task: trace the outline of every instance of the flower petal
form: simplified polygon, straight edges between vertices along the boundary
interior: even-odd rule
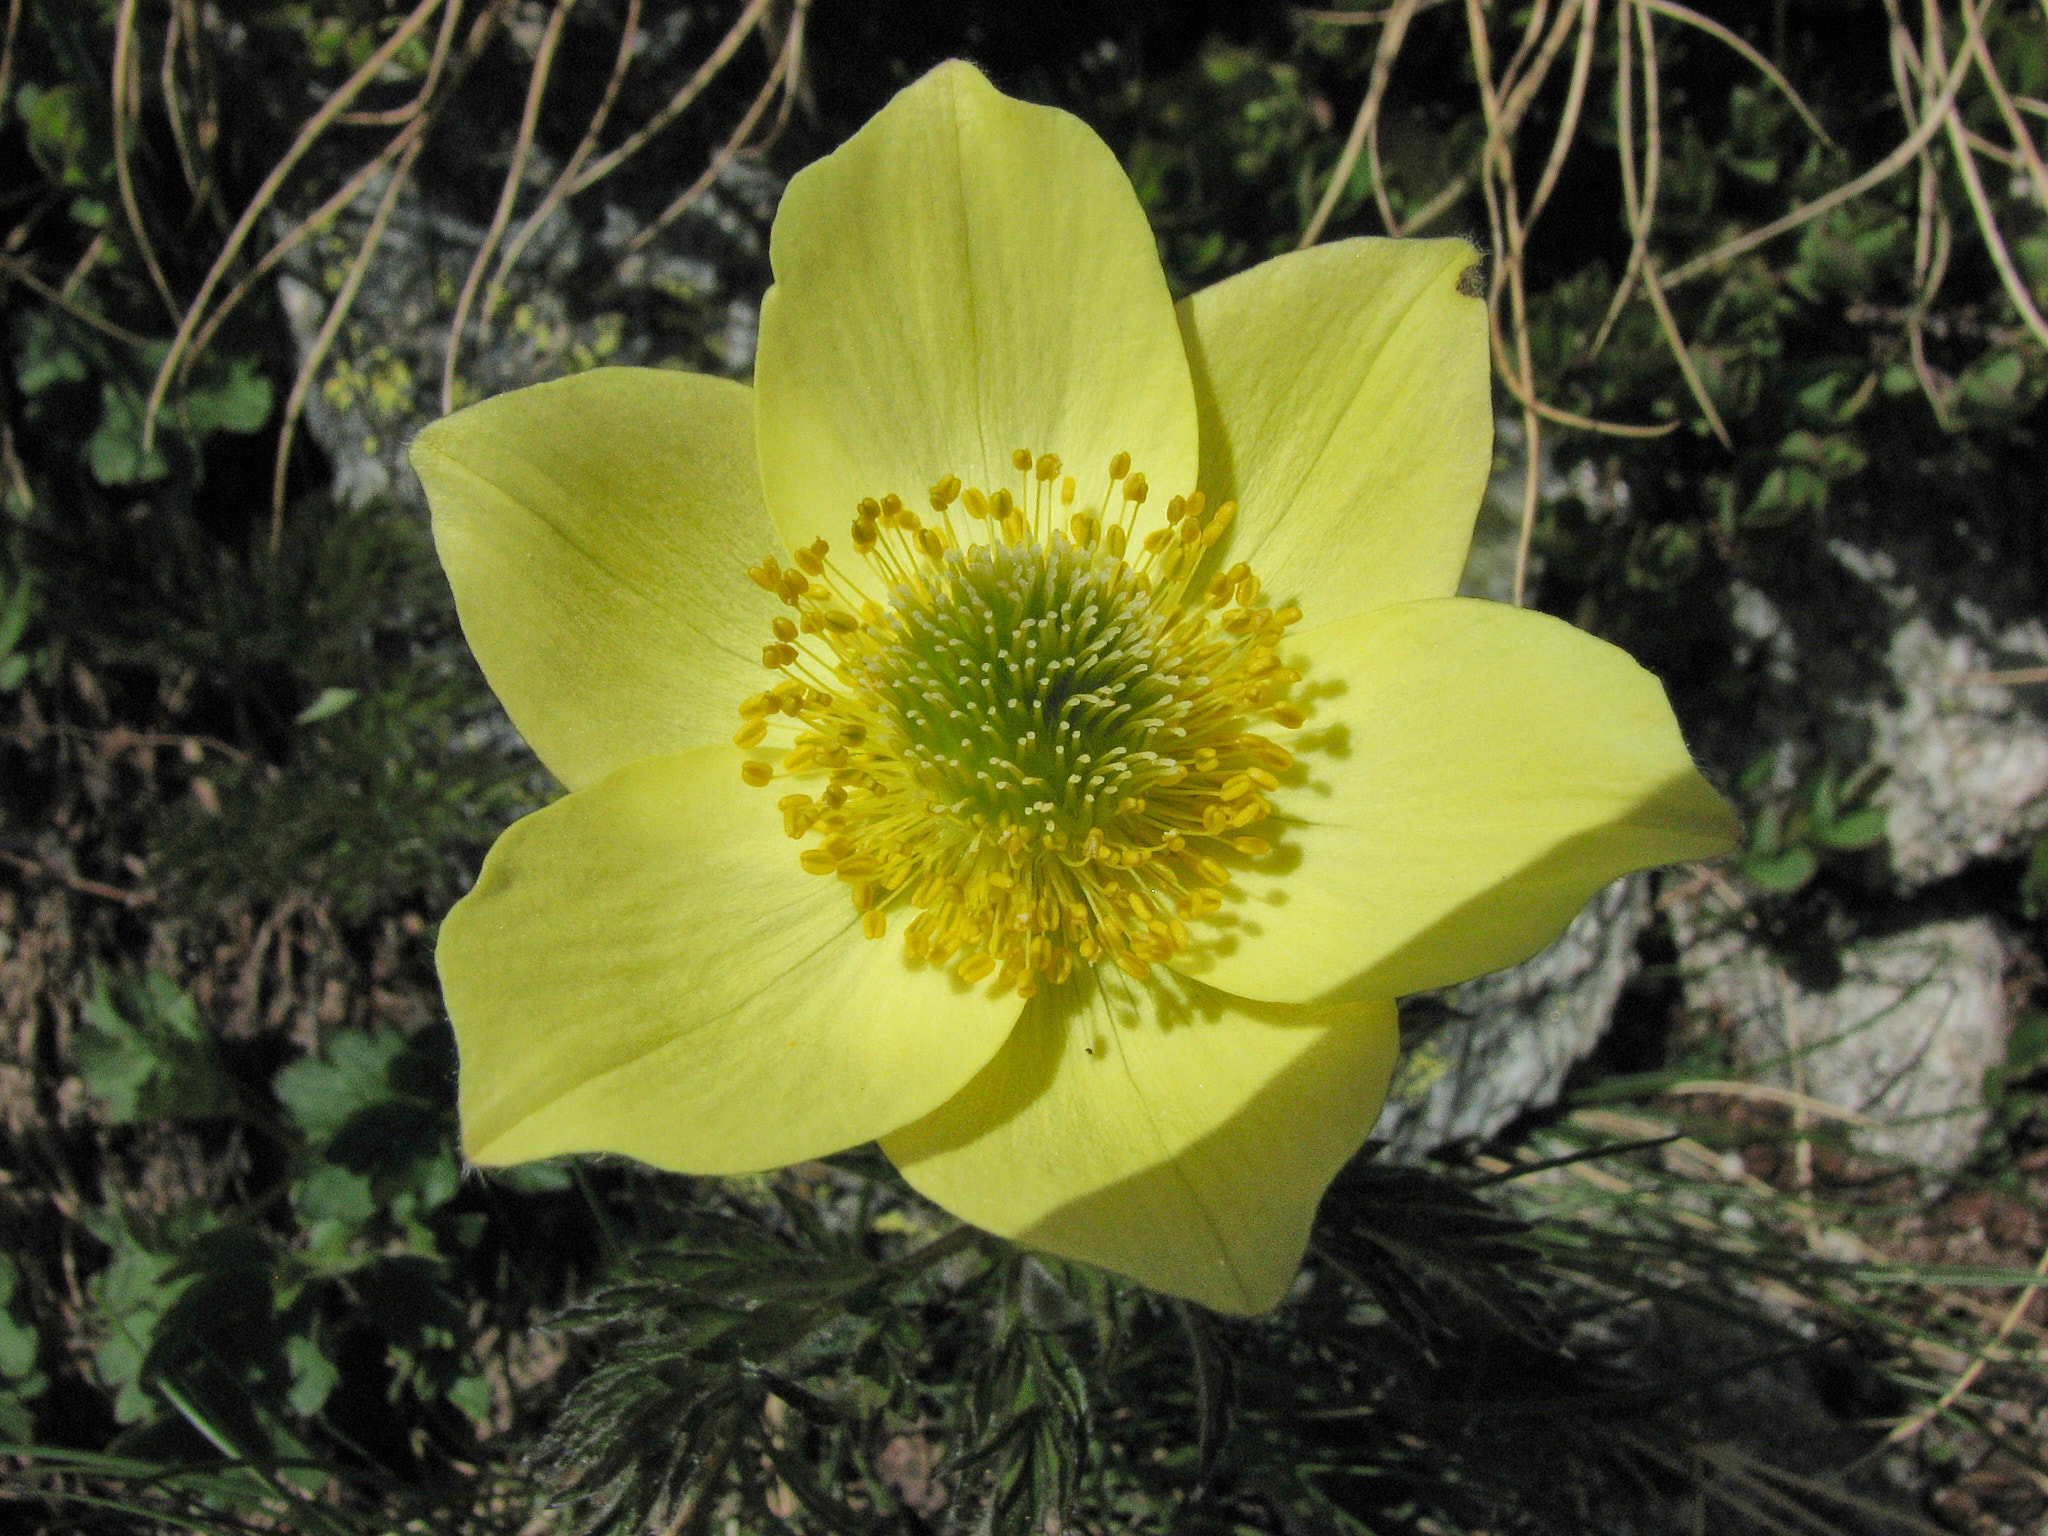
[[[478,1163],[507,1163],[577,1151],[614,1151],[681,1172],[732,1173],[773,1167],[862,1143],[928,1112],[964,1085],[998,1049],[1019,1012],[1016,997],[994,998],[906,960],[899,941],[865,939],[843,884],[802,872],[769,790],[742,785],[737,750],[722,745],[634,763],[513,825],[492,849],[476,885],[443,922],[437,959],[460,1054],[460,1107],[465,1153]]]
[[[1383,1103],[1397,1049],[1395,1010],[1388,1000],[1341,1001],[1295,1006],[1250,1003],[1161,970],[1145,985],[1105,967],[1084,971],[1031,1000],[1006,1047],[962,1092],[928,1117],[883,1139],[883,1148],[915,1188],[964,1220],[1033,1247],[1117,1271],[1153,1287],[1228,1312],[1252,1314],[1274,1306],[1295,1276],[1324,1187],[1363,1142]]]
[[[463,630],[488,680],[520,732],[555,776],[572,789],[590,785],[623,762],[729,738],[741,699],[763,686],[759,655],[776,605],[744,572],[780,544],[763,508],[754,458],[752,391],[730,381],[663,370],[609,367],[493,397],[431,425],[412,443],[411,460],[428,494],[437,549],[455,594]]]
[[[1341,989],[1394,996],[1453,983],[1521,961],[1555,937],[1594,891],[1630,870],[1726,853],[1740,834],[1733,812],[1695,769],[1659,682],[1616,647],[1541,613],[1467,599],[1445,598],[1378,609],[1311,632],[1288,650],[1313,713],[1292,742],[1298,764],[1272,799],[1284,824],[1272,855],[1238,862],[1222,908],[1182,967],[1239,994],[1297,1002]]]
[[[760,457],[769,507],[792,547],[820,535],[840,539],[859,499],[894,492],[922,513],[927,489],[949,473],[987,491],[1023,489],[1011,452],[1057,453],[1078,483],[1078,506],[1101,502],[1111,457],[1126,451],[1154,489],[1147,511],[1194,487],[1199,452],[1192,385],[1152,234],[1129,181],[1106,145],[1076,117],[1002,96],[971,65],[943,64],[907,88],[838,150],[796,175],[783,196],[771,237],[775,283],[763,303],[757,364]]]
[[[1351,239],[1278,257],[1183,300],[1179,313],[1201,414],[1203,487],[1212,503],[1234,498],[1240,506],[1224,556],[1249,562],[1274,603],[1295,602],[1314,626],[1388,603],[1455,594],[1491,465],[1493,428],[1485,305],[1464,291],[1478,253],[1464,240]]]

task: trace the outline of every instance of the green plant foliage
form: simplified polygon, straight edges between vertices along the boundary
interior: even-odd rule
[[[82,1028],[73,1048],[81,1077],[102,1101],[112,1122],[125,1125],[148,1119],[201,1120],[234,1114],[239,1106],[236,1087],[223,1072],[192,1001],[163,973],[152,971],[138,977],[100,977],[82,1015]]]
[[[19,1268],[6,1254],[0,1254],[0,1443],[26,1444],[34,1438],[34,1403],[49,1386],[49,1378],[39,1368],[41,1338],[32,1318],[27,1315]]]
[[[1842,779],[1833,765],[1827,763],[1801,783],[1789,797],[1769,799],[1749,821],[1746,845],[1737,866],[1756,886],[1775,896],[1791,895],[1812,881],[1828,855],[1858,853],[1880,846],[1886,835],[1886,811],[1867,802],[1881,781],[1881,771],[1869,764]],[[1778,753],[1762,755],[1744,774],[1741,788],[1753,794],[1763,789],[1777,772]]]

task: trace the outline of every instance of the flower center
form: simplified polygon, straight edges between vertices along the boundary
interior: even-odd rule
[[[1208,513],[1202,493],[1169,501],[1165,523],[1132,548],[1130,535],[1149,488],[1119,453],[1100,507],[1071,511],[1077,486],[1054,455],[1014,454],[1024,494],[966,488],[952,475],[930,489],[931,523],[892,496],[861,501],[850,535],[870,579],[856,584],[830,564],[824,539],[798,551],[789,570],[770,559],[748,573],[795,612],[777,620],[762,662],[783,679],[741,704],[737,746],[780,752],[779,765],[755,756],[741,770],[751,785],[789,779],[813,785],[778,800],[789,837],[817,840],[799,855],[804,869],[843,881],[871,939],[906,912],[905,950],[973,984],[989,976],[1025,997],[1104,957],[1138,978],[1190,948],[1188,921],[1218,909],[1229,875],[1218,853],[1265,854],[1270,843],[1253,833],[1293,757],[1249,726],[1262,719],[1295,728],[1302,711],[1275,696],[1296,679],[1274,651],[1299,609],[1260,607],[1258,582],[1244,563],[1192,580],[1236,512],[1229,502]],[[862,588],[886,592],[886,601],[841,599]]]

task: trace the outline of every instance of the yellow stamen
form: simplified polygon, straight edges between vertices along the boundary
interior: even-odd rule
[[[963,543],[956,525],[925,527],[896,494],[861,501],[852,526],[855,554],[871,568],[864,579],[833,568],[835,586],[887,594],[841,607],[821,581],[828,551],[822,540],[795,554],[796,570],[766,560],[748,575],[792,606],[762,660],[785,677],[740,705],[739,747],[759,747],[778,713],[793,733],[777,769],[756,758],[741,765],[750,785],[785,776],[812,780],[814,793],[783,795],[776,807],[806,871],[843,882],[866,937],[883,938],[901,910],[905,953],[973,985],[988,979],[1024,998],[1071,975],[1076,965],[1109,961],[1141,980],[1195,942],[1187,923],[1219,910],[1231,874],[1218,855],[1263,857],[1272,843],[1244,830],[1267,817],[1291,755],[1250,728],[1261,719],[1294,729],[1304,711],[1272,696],[1294,678],[1273,652],[1298,609],[1256,610],[1257,580],[1242,562],[1190,593],[1189,576],[1233,506],[1206,517],[1201,493],[1173,497],[1135,566],[1124,559],[1132,533],[1105,505],[1072,511],[1061,531],[1051,498],[1071,507],[1076,490],[1056,454],[1013,453],[1029,509],[1007,488],[985,491],[945,474],[927,492],[937,514],[960,502],[976,542]],[[1121,453],[1109,465],[1126,511],[1145,503],[1148,483]]]

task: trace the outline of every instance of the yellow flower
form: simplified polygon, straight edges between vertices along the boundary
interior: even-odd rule
[[[1397,1049],[1393,998],[1517,962],[1553,937],[1591,893],[1623,871],[1725,851],[1735,824],[1688,757],[1659,684],[1621,652],[1546,615],[1454,597],[1491,455],[1485,324],[1465,242],[1351,240],[1279,258],[1173,305],[1141,209],[1110,151],[1074,117],[1000,96],[972,67],[949,63],[908,88],[843,147],[792,180],[776,220],[754,388],[672,371],[605,369],[497,397],[431,426],[412,449],[468,640],[516,726],[571,793],[507,830],[442,928],[438,962],[460,1049],[463,1146],[478,1164],[603,1150],[698,1174],[762,1170],[878,1139],[912,1186],[970,1223],[1231,1312],[1272,1306],[1295,1273],[1319,1196],[1377,1117]]]

